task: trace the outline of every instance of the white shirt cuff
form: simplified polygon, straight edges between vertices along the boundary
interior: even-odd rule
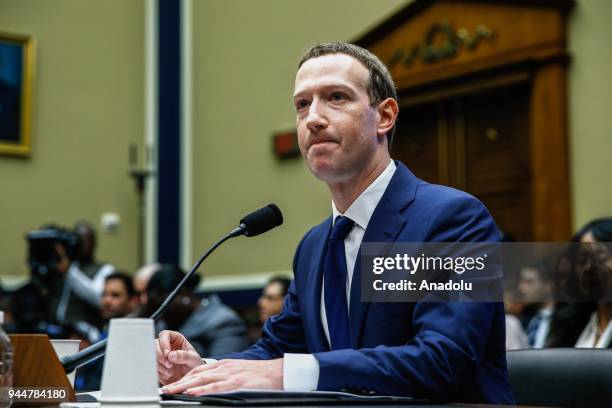
[[[283,364],[283,389],[286,391],[312,391],[317,390],[320,369],[318,361],[312,354],[301,354],[285,353]]]

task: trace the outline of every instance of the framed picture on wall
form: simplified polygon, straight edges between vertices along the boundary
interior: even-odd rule
[[[35,59],[35,46],[34,41],[30,36],[8,33],[0,31],[0,154],[22,156],[29,156],[31,149],[30,129],[31,123],[32,87]]]

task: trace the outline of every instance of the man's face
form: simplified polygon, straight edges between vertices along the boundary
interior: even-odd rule
[[[138,297],[138,301],[140,305],[146,305],[148,301],[147,297],[146,288],[148,283],[148,279],[144,277],[138,276],[133,279],[133,283],[134,289]]]
[[[378,114],[376,109],[370,106],[370,98],[368,93],[369,73],[366,67],[353,57],[343,54],[331,54],[310,59],[303,63],[296,76],[294,94],[294,104],[297,114],[297,129],[299,146],[309,168],[316,177],[328,183],[336,183],[350,180],[365,169],[381,148],[387,149],[385,136],[378,133]]]
[[[596,239],[590,230],[581,239],[581,245],[578,252],[575,269],[579,280],[580,288],[590,301],[598,301],[604,299],[612,290],[612,253],[606,245]]]
[[[539,271],[531,267],[526,267],[521,270],[518,289],[523,301],[529,304],[543,302],[547,300],[550,293],[549,285],[541,276]]]
[[[106,282],[103,294],[101,300],[101,312],[104,319],[108,319],[125,316],[133,311],[134,305],[133,299],[131,299],[123,282],[118,279],[108,279]]]
[[[281,283],[273,282],[265,287],[261,296],[258,301],[259,314],[260,322],[265,322],[269,317],[280,313],[282,308],[283,299]]]

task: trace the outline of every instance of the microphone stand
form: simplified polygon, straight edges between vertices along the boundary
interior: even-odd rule
[[[157,321],[164,311],[175,298],[188,279],[195,273],[202,263],[213,251],[227,240],[244,234],[247,230],[245,224],[241,223],[239,227],[236,228],[212,245],[200,258],[194,265],[189,273],[185,275],[174,290],[173,290],[162,304],[149,318],[155,321]],[[69,374],[78,367],[94,360],[105,354],[107,338],[75,354],[63,357],[60,360],[66,373]]]

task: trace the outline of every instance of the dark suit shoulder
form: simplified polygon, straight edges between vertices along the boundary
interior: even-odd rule
[[[420,213],[422,221],[427,221],[427,241],[454,242],[460,242],[481,241],[494,242],[499,240],[498,230],[488,210],[480,200],[468,193],[451,187],[428,183],[422,180],[418,180],[414,202],[411,207]]]
[[[430,200],[430,202],[435,202],[441,205],[444,205],[459,200],[474,201],[482,205],[482,203],[475,197],[464,191],[447,186],[429,183],[425,181],[418,179],[417,186],[417,197],[421,199]]]

